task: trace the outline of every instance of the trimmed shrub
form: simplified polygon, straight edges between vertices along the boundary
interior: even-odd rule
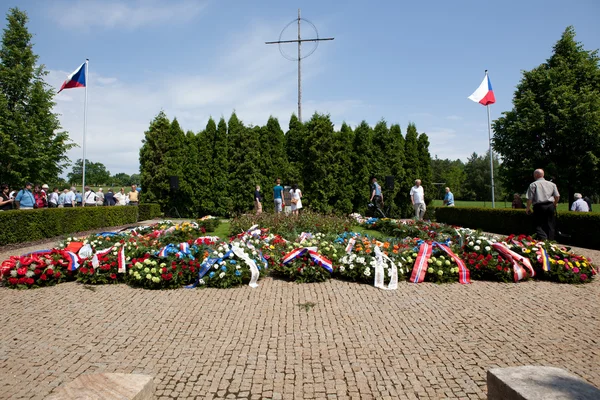
[[[463,207],[441,207],[436,209],[436,221],[448,224],[483,230],[483,231],[502,234],[534,234],[533,215],[527,215],[524,209],[498,209]],[[586,213],[565,211],[558,213],[557,228],[563,235],[557,235],[556,240],[564,244],[594,249],[600,249],[600,213]]]
[[[197,220],[198,225],[200,228],[204,228],[205,232],[214,232],[219,225],[220,225],[221,221],[219,218],[210,218],[202,220]]]
[[[38,240],[99,228],[124,225],[137,222],[138,218],[138,206],[124,206],[122,207],[92,207],[56,208],[25,210],[19,210],[0,212],[0,224],[3,228],[0,232],[0,245],[19,243]]]
[[[145,203],[143,204],[139,204],[138,207],[139,212],[138,219],[140,221],[144,221],[153,219],[162,215],[160,205],[155,203]]]

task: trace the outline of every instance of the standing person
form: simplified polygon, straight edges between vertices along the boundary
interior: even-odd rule
[[[129,203],[129,205],[133,206],[137,206],[139,203],[139,194],[137,190],[137,186],[135,184],[131,186],[131,190],[128,195]]]
[[[421,184],[421,180],[416,178],[415,182],[415,186],[412,187],[410,191],[411,201],[413,205],[415,212],[415,218],[418,220],[422,220],[426,210],[426,207],[424,197],[424,190]]]
[[[43,208],[47,206],[47,199],[46,194],[43,190],[40,185],[35,185],[34,192],[35,204],[35,208]]]
[[[21,189],[17,194],[15,198],[16,209],[25,209],[23,210],[33,209],[36,203],[34,195],[31,190],[32,188],[32,183],[27,182],[24,189]]]
[[[75,197],[76,205],[77,207],[81,207],[83,204],[83,196],[81,192],[77,190],[75,193]]]
[[[254,197],[255,213],[258,215],[262,213],[262,201],[263,201],[261,192],[260,191],[260,187],[261,186],[257,185],[254,193]]]
[[[121,206],[127,205],[126,204],[128,200],[128,196],[125,193],[125,189],[122,187],[119,192],[114,195],[114,197],[116,201],[116,205]]]
[[[533,216],[537,237],[541,240],[554,240],[555,236],[555,210],[560,197],[559,193],[555,184],[544,179],[544,171],[541,169],[536,169],[533,174],[535,181],[531,183],[526,194],[527,202],[527,212],[529,215],[533,204]]]
[[[96,206],[97,204],[97,197],[95,192],[88,186],[85,187],[84,198],[84,206],[87,207]]]
[[[524,205],[522,200],[519,194],[515,192],[512,203],[512,208],[515,209],[519,209],[524,208]]]
[[[65,194],[64,203],[64,207],[75,207],[77,202],[77,198],[76,189],[75,187],[71,187],[70,191],[69,191]]]
[[[68,189],[64,189],[62,193],[59,195],[58,200],[58,206],[59,208],[63,208],[65,203],[65,197],[68,192]]]
[[[375,205],[376,207],[381,209],[383,206],[384,202],[382,190],[375,177],[373,177],[372,180],[372,190],[370,200],[371,203],[375,198]]]
[[[592,212],[592,204],[591,200],[588,196],[584,196],[586,197],[583,197],[583,200],[587,203],[589,210],[589,212]]]
[[[454,201],[454,197],[452,192],[451,192],[449,187],[446,187],[445,189],[446,193],[443,202],[444,204],[449,207],[453,207],[455,206]]]
[[[97,197],[96,204],[99,206],[103,206],[105,203],[105,195],[102,188],[99,188],[97,193],[96,194],[96,199]]]
[[[276,184],[273,189],[274,200],[275,210],[276,213],[280,213],[283,209],[284,206],[285,208],[285,203],[283,197],[283,188],[281,185],[281,181],[278,177],[276,180]]]
[[[47,184],[43,184],[41,187],[41,191],[44,203],[44,207],[48,207],[49,195],[49,187]]]
[[[54,187],[52,191],[49,196],[48,203],[48,207],[51,208],[56,208],[58,207],[59,199],[59,192],[58,188]]]
[[[582,199],[582,195],[579,193],[575,193],[574,196],[575,200],[572,205],[571,210],[571,211],[588,212],[590,211],[587,202],[586,202]]]
[[[13,207],[14,199],[10,197],[9,193],[10,191],[9,186],[6,184],[2,184],[0,187],[0,211],[7,211],[12,209]]]
[[[298,211],[302,208],[302,193],[300,189],[298,188],[297,184],[293,184],[291,189],[289,193],[290,193],[291,197],[291,206],[292,214],[297,216],[298,215]]]
[[[104,205],[109,206],[113,206],[116,204],[114,195],[112,189],[113,188],[109,188],[104,198]]]

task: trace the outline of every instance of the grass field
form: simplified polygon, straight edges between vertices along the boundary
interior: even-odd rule
[[[492,204],[491,201],[455,201],[455,207],[477,207],[492,208]],[[513,202],[496,201],[496,208],[511,208]],[[568,211],[571,204],[563,203],[558,203],[558,211]],[[433,200],[433,206],[443,206],[443,200]],[[595,211],[600,211],[600,204],[593,204],[591,208]]]

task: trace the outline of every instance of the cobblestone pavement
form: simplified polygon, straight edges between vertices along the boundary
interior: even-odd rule
[[[580,286],[533,282],[514,284],[476,282],[469,286],[401,283],[398,291],[384,291],[365,285],[335,281],[319,284],[295,284],[266,278],[255,288],[154,291],[131,288],[125,285],[88,286],[72,283],[22,292],[0,287],[0,398],[43,398],[55,389],[82,374],[102,372],[144,373],[154,375],[159,398],[331,399],[446,398],[486,398],[486,372],[489,368],[535,364],[565,368],[600,387],[600,281]]]

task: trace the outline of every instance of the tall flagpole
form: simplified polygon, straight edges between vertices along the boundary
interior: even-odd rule
[[[88,92],[89,78],[88,69],[89,59],[86,59],[85,66],[85,90],[84,113],[84,118],[83,141],[83,155],[82,178],[82,193],[85,189],[85,176],[86,170],[85,166],[86,156],[86,138],[87,116],[87,110]]]
[[[493,165],[493,154],[491,136],[491,127],[490,110],[489,105],[486,105],[488,122],[488,132],[489,148],[490,164],[491,182],[492,204],[492,208],[495,208],[494,178]],[[486,78],[489,71],[485,70]]]

